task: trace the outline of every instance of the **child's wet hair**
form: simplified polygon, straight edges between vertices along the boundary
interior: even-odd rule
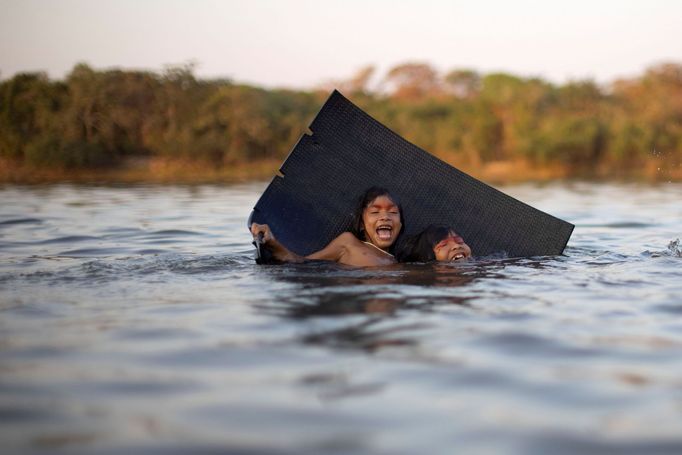
[[[364,210],[377,198],[381,196],[387,196],[398,208],[402,227],[395,241],[389,249],[392,254],[405,229],[405,221],[403,215],[403,210],[399,199],[385,188],[374,186],[366,190],[359,198],[355,209],[352,216],[352,223],[350,231],[359,239],[363,241],[367,241],[364,228],[363,215]]]
[[[451,227],[443,225],[430,225],[421,232],[408,238],[404,243],[396,254],[396,259],[400,262],[432,262],[436,260],[434,249],[435,245],[449,236],[454,231]]]

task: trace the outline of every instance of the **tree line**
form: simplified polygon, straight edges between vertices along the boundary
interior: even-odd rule
[[[85,64],[77,64],[63,80],[51,80],[43,73],[22,73],[0,82],[0,159],[27,166],[68,169],[118,166],[130,159],[150,157],[195,162],[220,167],[284,158],[318,111],[333,86],[373,116],[410,141],[452,163],[482,163],[504,160],[524,160],[537,165],[556,164],[579,170],[600,165],[632,170],[660,157],[679,163],[682,156],[682,65],[673,63],[655,65],[636,77],[616,81],[604,86],[587,79],[558,85],[539,78],[500,73],[482,74],[472,70],[458,69],[442,74],[423,62],[396,65],[374,84],[374,67],[364,68],[351,78],[304,91],[259,88],[222,79],[201,80],[196,77],[192,65],[171,66],[162,71],[96,70]]]

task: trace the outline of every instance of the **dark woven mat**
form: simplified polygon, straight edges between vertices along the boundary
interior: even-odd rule
[[[370,186],[385,187],[400,198],[403,205],[406,234],[417,233],[430,224],[444,224],[453,226],[469,245],[476,257],[505,252],[510,257],[557,255],[562,253],[574,228],[572,224],[542,212],[503,193],[460,171],[405,140],[358,108],[335,90],[310,125],[313,135],[303,135],[281,167],[282,177],[276,175],[257,203],[252,214],[252,221],[269,224],[276,238],[293,251],[304,256],[320,249],[341,233],[349,229],[351,216],[358,198]]]

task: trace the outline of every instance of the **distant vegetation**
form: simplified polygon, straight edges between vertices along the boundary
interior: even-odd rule
[[[602,86],[588,80],[557,85],[537,78],[526,78],[504,73],[485,74],[459,69],[442,75],[426,64],[410,63],[395,67],[371,86],[374,70],[366,67],[353,78],[308,91],[271,90],[234,83],[228,80],[197,80],[190,65],[171,67],[161,73],[117,70],[98,71],[79,63],[63,81],[51,80],[42,73],[19,74],[0,83],[0,159],[6,168],[75,170],[117,168],[136,161],[188,163],[201,167],[225,169],[263,162],[275,163],[284,158],[324,102],[332,85],[339,88],[347,97],[402,136],[451,163],[471,168],[497,162],[527,163],[537,168],[552,166],[566,170],[566,176],[602,169],[604,175],[626,171],[636,174],[643,169],[664,166],[679,168],[682,160],[682,64],[664,64],[650,68],[639,77]]]

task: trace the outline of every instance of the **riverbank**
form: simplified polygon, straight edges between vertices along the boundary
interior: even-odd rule
[[[38,168],[7,160],[0,160],[0,184],[23,184],[76,183],[135,184],[139,183],[176,184],[227,183],[261,180],[268,180],[277,173],[282,161],[274,159],[216,167],[205,163],[161,158],[136,158],[125,161],[123,165],[112,168],[78,169]],[[509,160],[484,163],[450,163],[468,174],[490,184],[506,184],[526,182],[542,182],[571,179],[628,181],[659,182],[682,182],[682,166],[678,163],[673,164],[652,160],[645,165],[637,168],[616,168],[612,166],[598,165],[590,169],[574,169],[556,164],[541,166],[521,160]]]
[[[266,179],[274,174],[281,164],[278,160],[266,160],[229,166],[217,167],[202,163],[180,160],[171,160],[159,158],[136,158],[125,161],[122,165],[108,168],[80,169],[38,168],[6,160],[0,160],[0,183],[27,184],[41,184],[66,182],[75,183],[123,183],[187,184],[239,182]]]

